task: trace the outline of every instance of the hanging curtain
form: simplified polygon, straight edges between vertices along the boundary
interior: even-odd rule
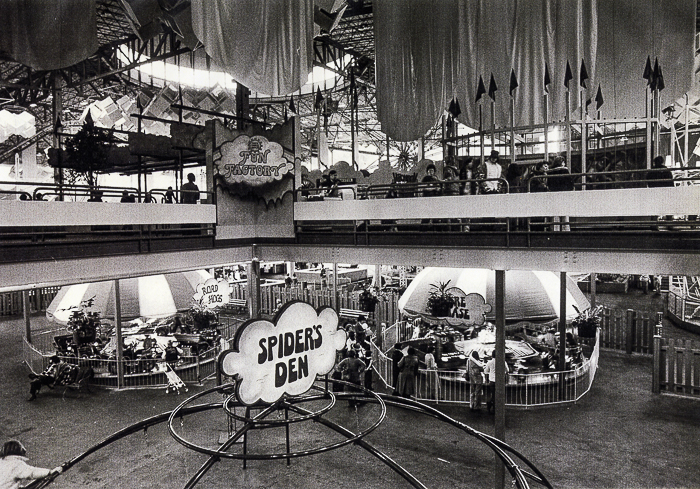
[[[419,139],[433,126],[453,95],[454,71],[456,65],[452,57],[459,49],[456,16],[457,0],[381,0],[373,3],[377,110],[382,129],[390,138],[399,141],[413,141]]]
[[[643,117],[645,108],[645,82],[642,75],[647,56],[658,57],[663,71],[666,88],[661,94],[663,107],[687,91],[691,86],[694,63],[695,0],[666,1],[654,0],[643,8],[634,0],[453,0],[438,1],[416,0],[383,0],[374,3],[378,116],[383,131],[396,140],[416,140],[425,134],[446,108],[453,95],[459,99],[462,112],[458,119],[470,127],[478,127],[479,106],[475,102],[479,77],[488,85],[492,73],[498,89],[495,93],[496,127],[509,125],[509,81],[512,68],[519,84],[515,91],[515,125],[528,125],[544,122],[544,70],[547,62],[551,79],[549,90],[550,120],[563,120],[566,112],[564,78],[568,61],[573,77],[569,85],[572,115],[580,118],[580,100],[594,99],[599,85],[605,95],[605,118]],[[484,105],[484,124],[490,125],[490,98],[485,94],[479,103]],[[583,61],[587,71],[586,88],[581,93],[580,69]]]
[[[0,5],[0,54],[4,53],[16,61],[37,70],[50,70],[68,67],[85,59],[97,51],[96,0],[63,0],[59,1],[33,0],[1,0]]]
[[[274,96],[287,95],[297,90],[307,82],[313,61],[312,41],[314,32],[312,0],[238,0],[234,2],[227,0],[192,0],[192,25],[194,32],[211,58],[238,82],[258,93]]]

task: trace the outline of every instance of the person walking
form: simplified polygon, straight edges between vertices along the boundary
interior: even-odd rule
[[[337,370],[342,371],[342,379],[353,384],[361,385],[364,378],[363,374],[366,370],[366,366],[364,362],[358,358],[357,351],[353,348],[348,352],[348,356],[337,365]],[[354,387],[346,385],[344,390],[347,392],[356,392],[359,390]],[[354,407],[359,403],[355,400],[351,399],[349,402],[349,407]]]
[[[467,363],[467,369],[465,377],[469,380],[470,386],[470,412],[480,411],[482,398],[484,381],[483,370],[484,372],[484,365],[480,360],[478,352],[474,350],[469,357]]]
[[[27,463],[26,450],[22,444],[16,440],[10,440],[5,442],[0,452],[0,489],[17,489],[26,485],[28,481],[40,479],[59,474],[63,471],[62,465],[53,469],[41,468],[32,466]]]

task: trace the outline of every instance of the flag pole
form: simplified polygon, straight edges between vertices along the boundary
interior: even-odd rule
[[[481,159],[480,163],[481,165],[485,164],[485,159],[484,155],[485,149],[485,139],[483,123],[483,104],[479,104],[479,127],[480,139]]]
[[[495,150],[495,100],[492,99],[491,102],[491,151]]]
[[[514,127],[515,123],[514,118],[514,111],[515,107],[514,102],[514,96],[511,95],[510,106],[510,144],[511,160],[511,164],[515,164],[515,134]]]
[[[545,145],[544,149],[545,161],[548,157],[549,153],[549,132],[548,125],[549,127],[548,118],[548,94],[549,93],[545,92],[544,97],[544,141]]]
[[[585,164],[586,160],[588,128],[587,118],[588,114],[584,92],[585,92],[585,89],[580,87],[581,117],[581,157],[582,165]],[[567,158],[567,164],[570,170],[571,168],[571,162],[570,158]]]

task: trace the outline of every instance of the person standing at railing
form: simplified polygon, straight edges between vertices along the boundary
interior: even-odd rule
[[[435,164],[431,163],[426,166],[426,175],[422,178],[421,183],[426,185],[422,185],[422,195],[425,197],[431,197],[440,195],[440,184],[439,186],[440,179],[436,175],[436,169]]]
[[[470,411],[475,412],[480,410],[481,406],[483,392],[484,378],[484,365],[480,360],[479,353],[474,349],[467,360],[467,369],[465,376],[468,380],[470,384],[470,398],[469,403],[470,407]]]
[[[434,355],[435,347],[430,346],[424,358],[424,362],[426,367],[427,391],[427,395],[428,399],[438,400],[439,384],[439,379],[437,369],[437,364]]]
[[[648,188],[656,188],[673,187],[674,185],[672,172],[665,166],[665,158],[662,156],[656,156],[652,161],[652,170],[646,174],[647,183]],[[666,216],[654,216],[655,220],[672,220],[674,216],[668,215]],[[654,230],[666,230],[666,226],[656,226]]]
[[[550,191],[574,191],[574,182],[569,170],[565,164],[565,160],[563,156],[558,155],[553,160],[552,168],[548,172],[548,185]],[[556,222],[569,223],[569,216],[554,216],[552,221]],[[570,231],[570,227],[567,223],[561,226],[557,225],[554,226],[554,231]]]
[[[173,189],[172,186],[169,186],[166,191],[164,195],[164,203],[170,204],[178,202],[176,197]]]
[[[200,198],[200,192],[198,187],[195,182],[195,176],[193,173],[189,173],[187,177],[188,178],[188,182],[182,185],[180,190],[181,192],[181,203],[186,204],[196,204]]]
[[[481,193],[486,194],[501,193],[501,182],[497,179],[501,178],[503,171],[502,167],[499,161],[499,152],[495,150],[492,150],[489,158],[485,160],[483,165],[478,168],[479,178],[485,179],[485,181],[481,182]]]
[[[392,385],[394,389],[393,395],[399,395],[398,386],[398,380],[400,372],[399,363],[403,359],[404,355],[401,343],[396,343],[389,353],[389,356],[392,362]]]
[[[484,368],[484,375],[488,378],[487,397],[487,409],[490,415],[495,413],[495,395],[496,375],[495,352],[492,352],[491,359],[486,364]],[[509,371],[509,368],[506,361],[504,363],[506,375]]]
[[[407,355],[402,358],[398,363],[398,367],[400,371],[398,379],[398,395],[403,397],[412,398],[415,392],[415,380],[418,372],[419,362],[415,349],[413,347],[409,347],[407,351]]]

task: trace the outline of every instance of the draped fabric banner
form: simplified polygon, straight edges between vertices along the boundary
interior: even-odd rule
[[[509,125],[510,96],[508,88],[512,68],[519,85],[513,91],[515,106],[515,124],[519,126],[544,122],[545,62],[550,73],[548,121],[564,120],[567,88],[563,85],[568,61],[573,77],[569,83],[572,117],[581,118],[580,101],[594,100],[599,84],[606,102],[601,112],[604,118],[644,117],[646,81],[642,77],[647,55],[658,59],[663,70],[666,88],[661,94],[663,107],[687,91],[692,84],[695,22],[695,0],[679,0],[672,2],[653,0],[642,8],[636,0],[492,0],[382,0],[374,3],[378,117],[384,131],[393,139],[403,141],[416,140],[426,133],[442,113],[454,95],[459,99],[462,112],[458,120],[471,127],[478,127],[478,104],[484,104],[484,123],[490,127],[490,98],[485,95],[475,104],[479,76],[488,86],[492,73],[498,89],[495,93],[496,127]],[[582,62],[588,78],[580,79]]]
[[[312,38],[314,34],[313,0],[238,0],[234,2],[227,0],[192,0],[192,24],[195,35],[203,44],[208,55],[238,82],[256,92],[273,96],[290,94],[306,83],[313,64]]]
[[[384,132],[397,141],[412,141],[420,138],[434,125],[452,94],[455,64],[452,56],[459,50],[456,17],[457,0],[420,0],[404,1],[382,0],[373,3],[375,47],[375,64],[378,119]]]
[[[37,70],[50,70],[68,67],[81,61],[93,54],[97,49],[96,0],[65,0],[48,2],[44,0],[1,0],[0,5],[0,55],[4,53],[16,61]]]

